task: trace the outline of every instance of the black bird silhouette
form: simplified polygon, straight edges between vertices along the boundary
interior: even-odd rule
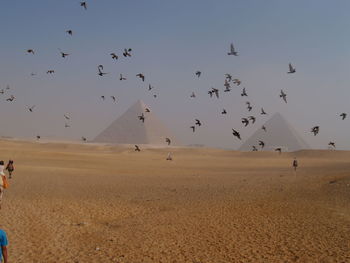
[[[116,101],[116,97],[114,96],[110,96],[115,103]]]
[[[246,102],[247,108],[249,112],[252,110],[252,106],[251,106],[250,102]]]
[[[199,119],[195,119],[195,125],[201,126],[202,124],[200,120]]]
[[[259,144],[263,150],[263,147],[264,149],[265,143],[263,141],[259,140]]]
[[[66,30],[66,33],[70,35],[71,37],[73,35],[73,31],[71,30]]]
[[[105,96],[103,94],[101,97],[102,100],[105,100]]]
[[[167,144],[170,145],[171,144],[171,140],[168,138],[165,139]]]
[[[232,75],[228,74],[227,72],[225,75],[226,80],[230,82],[231,82],[232,78]]]
[[[141,120],[144,124],[145,118],[145,117],[143,113],[139,116],[138,115],[139,120]]]
[[[249,124],[249,120],[246,118],[242,118],[241,121],[245,126],[245,127]]]
[[[193,131],[194,133],[195,131],[195,126],[190,126],[190,127]]]
[[[99,65],[98,68],[98,74],[99,76],[103,76],[107,74],[109,73],[102,72],[103,68],[104,68],[103,65]]]
[[[222,114],[227,114],[227,112],[224,108],[221,113]]]
[[[267,131],[265,126],[263,124],[262,129],[266,132]]]
[[[208,90],[208,94],[210,95],[211,98],[213,95],[213,91],[211,90],[209,92]]]
[[[128,49],[124,49],[123,56],[126,57],[131,57],[131,53],[129,53],[133,50],[130,48]]]
[[[315,137],[319,132],[319,126],[314,126],[311,130],[311,131],[314,135]]]
[[[201,71],[196,71],[195,74],[198,78],[201,76]]]
[[[63,58],[64,58],[70,55],[71,54],[65,53],[59,49],[60,53],[62,57]]]
[[[293,64],[289,63],[289,71],[286,73],[291,74],[296,72],[296,69],[291,65]]]
[[[35,107],[35,105],[31,106],[33,107],[28,107],[28,111],[33,112],[33,111]]]
[[[327,145],[334,147],[332,148],[336,148],[335,143],[333,142],[329,142],[329,144]]]
[[[242,98],[244,96],[248,96],[246,92],[246,90],[244,87],[241,94]]]
[[[37,135],[36,138],[38,140],[42,137],[39,135]]]
[[[27,49],[26,52],[29,53],[30,53],[34,55],[35,53],[33,49]]]
[[[110,53],[110,54],[112,57],[112,59],[118,60],[118,56],[114,53]]]
[[[232,132],[235,137],[237,137],[240,141],[241,139],[241,137],[239,132],[233,129],[231,130],[234,132]]]
[[[275,148],[275,152],[276,151],[280,152],[278,153],[281,154],[282,150],[281,148]]]
[[[190,97],[192,98],[195,98],[196,96],[194,92],[193,91]]]
[[[150,113],[150,109],[149,108],[145,108],[145,112],[148,113]]]
[[[256,119],[254,116],[249,116],[248,119],[251,120],[253,124],[255,123]]]
[[[82,141],[86,142],[87,140],[87,138],[83,136],[81,137]]]
[[[150,91],[155,88],[152,86],[150,85],[152,84],[149,84],[148,89]]]
[[[86,11],[87,9],[87,4],[84,0],[84,2],[80,2],[80,6],[84,8]]]
[[[135,147],[134,151],[140,152],[141,151],[138,145],[134,145]]]
[[[263,110],[265,109],[261,108],[261,115],[267,115],[267,113]]]
[[[287,94],[282,91],[284,90],[281,90],[281,92],[279,96],[280,97],[285,101],[286,104],[287,102]]]
[[[259,150],[255,147],[257,146],[252,146],[252,151],[257,151]]]
[[[145,76],[141,73],[140,73],[135,76],[139,77],[144,83],[145,79]]]
[[[5,100],[11,102],[15,100],[15,96],[11,95],[10,97]]]
[[[231,43],[230,47],[230,51],[226,54],[231,55],[238,56],[238,54],[235,50],[233,43]]]
[[[218,99],[219,97],[219,90],[215,88],[211,88],[213,89],[211,90],[213,94],[215,94]]]
[[[56,72],[53,70],[49,70],[45,73],[50,74],[52,74]]]
[[[120,78],[119,79],[120,81],[125,80],[127,80],[125,79],[127,78],[122,76],[124,75],[120,74]]]
[[[226,78],[224,82],[224,88],[225,86],[226,90],[230,90],[231,87],[229,82]]]
[[[340,117],[342,117],[342,121],[343,120],[347,117],[347,113],[342,113],[341,112]]]

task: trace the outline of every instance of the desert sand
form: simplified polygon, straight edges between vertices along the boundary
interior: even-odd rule
[[[174,161],[165,161],[169,148],[149,148],[135,153],[132,147],[65,143],[0,140],[1,153],[0,160],[14,159],[16,170],[4,195],[0,215],[0,226],[8,233],[10,262],[34,262],[38,263],[65,262],[153,262],[223,263],[228,262],[350,262],[350,151],[320,151],[312,150],[278,154],[274,152],[241,152],[201,148],[170,148]],[[299,167],[296,176],[290,166],[294,155],[299,159]]]

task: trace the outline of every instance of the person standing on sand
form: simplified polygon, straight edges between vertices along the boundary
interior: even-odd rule
[[[3,185],[3,181],[2,176],[5,176],[4,169],[4,161],[2,160],[0,160],[0,210],[1,208],[2,198],[4,190]]]
[[[297,157],[295,157],[292,164],[293,167],[295,172],[296,172],[298,166],[298,162],[296,158]]]
[[[9,173],[9,179],[13,178],[12,177],[12,173],[14,170],[14,164],[13,166],[14,161],[13,160],[9,160],[8,164],[7,165],[5,171],[6,169]]]
[[[9,262],[8,261],[7,247],[8,243],[6,232],[4,230],[0,229],[0,244],[1,248],[0,253],[0,262],[5,263]]]

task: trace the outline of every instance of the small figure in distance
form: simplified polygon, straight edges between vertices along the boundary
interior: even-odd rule
[[[0,210],[1,208],[1,204],[4,191],[4,186],[3,177],[5,176],[4,169],[4,161],[2,160],[0,160]]]
[[[0,252],[0,256],[1,260],[3,257],[3,261],[0,262],[7,263],[8,261],[8,257],[7,248],[8,242],[6,232],[4,230],[0,229],[0,244],[1,248]]]
[[[292,165],[294,169],[295,174],[298,166],[298,162],[295,156],[292,164]]]
[[[14,170],[14,164],[13,166],[14,161],[13,160],[9,160],[9,161],[5,169],[6,170],[9,172],[9,179],[13,178],[12,177],[12,174]]]

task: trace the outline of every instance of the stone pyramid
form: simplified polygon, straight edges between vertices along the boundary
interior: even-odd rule
[[[253,145],[259,150],[271,151],[278,147],[282,147],[282,151],[295,151],[303,149],[310,149],[310,147],[297,132],[284,118],[280,113],[275,113],[264,125],[266,128],[266,132],[260,127],[250,138],[245,141],[239,149],[241,151],[251,151]],[[263,150],[259,145],[259,140],[264,141],[265,146]]]
[[[138,100],[135,104],[131,106],[128,110],[117,119],[108,127],[97,136],[93,141],[95,142],[119,144],[143,144],[166,145],[165,138],[170,138],[172,142],[171,145],[175,144],[175,139],[167,129],[151,110],[151,112],[144,112],[147,107],[142,101]],[[145,117],[144,124],[138,117],[143,113]]]

